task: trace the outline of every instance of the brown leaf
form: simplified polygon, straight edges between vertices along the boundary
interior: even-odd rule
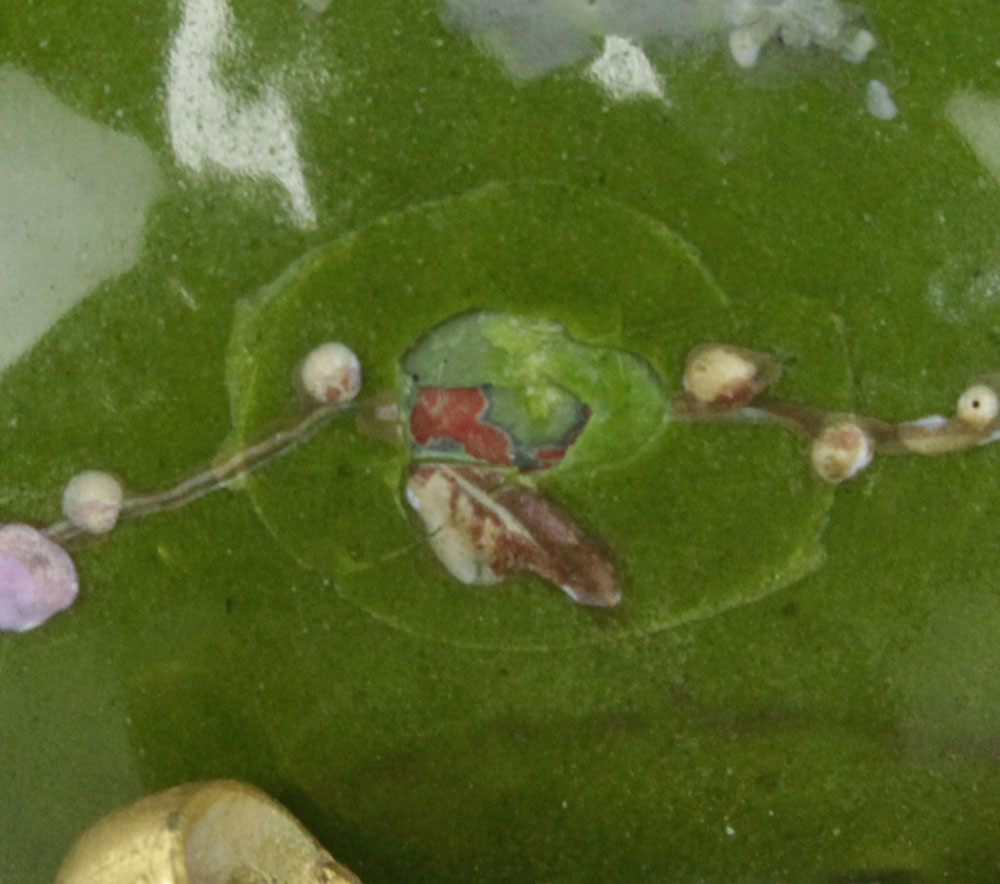
[[[448,571],[465,584],[493,584],[519,571],[530,571],[559,586],[579,604],[609,606],[619,603],[621,594],[617,572],[601,544],[583,533],[568,514],[527,486],[511,480],[508,472],[488,467],[439,463],[426,463],[416,466],[407,484],[407,499],[421,517],[429,533],[431,546]]]

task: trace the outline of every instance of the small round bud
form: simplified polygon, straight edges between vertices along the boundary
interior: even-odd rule
[[[685,367],[683,380],[684,388],[699,401],[716,406],[738,407],[747,403],[781,373],[776,361],[766,355],[736,347],[712,344],[696,347],[689,355]]]
[[[956,410],[957,417],[962,421],[977,429],[984,428],[996,419],[1000,411],[1000,399],[994,389],[984,384],[976,384],[964,391],[958,400]]]
[[[844,420],[823,429],[813,442],[811,453],[811,461],[816,474],[825,481],[835,483],[854,477],[871,463],[874,453],[874,448],[871,438],[863,428],[852,420]]]
[[[72,478],[65,488],[62,499],[62,509],[65,516],[73,525],[91,534],[102,534],[111,531],[118,519],[123,499],[123,488],[115,477],[107,473],[95,471],[85,471]]]
[[[78,593],[78,582],[75,567],[69,555],[60,547],[31,526],[22,524],[9,524],[0,528],[0,630],[23,631],[32,629],[73,603]]]
[[[308,394],[318,403],[331,404],[350,401],[358,394],[361,384],[361,365],[355,353],[344,344],[336,342],[327,342],[313,349],[304,360],[300,370],[301,381]]]

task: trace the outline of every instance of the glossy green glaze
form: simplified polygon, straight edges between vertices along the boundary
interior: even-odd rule
[[[519,78],[428,0],[231,1],[227,20],[217,2],[52,3],[9,3],[0,16],[0,155],[7,260],[32,304],[54,286],[81,300],[0,375],[0,519],[46,523],[56,518],[62,486],[79,469],[109,469],[138,491],[164,486],[296,412],[295,363],[318,340],[341,337],[362,356],[368,393],[395,384],[401,353],[438,321],[472,308],[558,320],[576,340],[640,355],[674,391],[688,348],[713,339],[777,353],[786,362],[781,397],[899,420],[950,410],[969,377],[1000,368],[1000,207],[989,100],[1000,96],[995,3],[868,3],[863,14],[880,45],[862,65],[770,45],[753,71],[735,66],[718,31],[682,47],[660,38],[646,45],[668,99],[615,100],[583,72],[602,44],[583,27],[589,54],[539,76]],[[446,578],[398,495],[407,453],[358,436],[348,422],[333,425],[233,490],[122,527],[73,551],[83,580],[80,602],[36,631],[0,637],[0,877],[11,884],[48,882],[76,834],[111,808],[184,780],[236,776],[272,792],[368,884],[399,882],[991,882],[999,873],[1000,472],[995,446],[937,458],[888,458],[834,491],[813,482],[803,443],[771,427],[669,424],[636,452],[597,470],[568,461],[539,482],[615,550],[627,579],[622,607],[598,616],[537,581],[470,589]],[[900,115],[882,122],[864,110],[868,80],[887,83]],[[25,230],[51,252],[52,279],[15,261],[28,250]],[[41,92],[97,131],[49,126],[48,145],[33,126],[57,118]],[[217,41],[208,81],[192,66],[199,33]],[[261,137],[283,132],[263,153],[239,140],[240,119]],[[0,290],[5,317],[27,322],[9,288]]]

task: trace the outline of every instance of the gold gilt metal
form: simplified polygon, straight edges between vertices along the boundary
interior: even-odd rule
[[[100,820],[80,837],[58,872],[56,884],[290,884],[361,884],[354,874],[334,860],[291,813],[268,795],[248,784],[231,780],[189,783],[147,797]]]

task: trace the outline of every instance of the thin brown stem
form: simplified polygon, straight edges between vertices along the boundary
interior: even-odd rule
[[[122,504],[119,520],[134,518],[181,507],[207,494],[228,486],[243,475],[290,450],[334,416],[354,407],[356,403],[342,404],[331,403],[316,406],[294,425],[286,429],[278,431],[257,443],[237,451],[203,471],[191,476],[168,488],[151,493],[126,497]],[[87,534],[85,530],[67,520],[61,520],[43,531],[55,543],[65,544]]]
[[[877,453],[890,455],[911,454],[932,455],[962,450],[991,442],[1000,437],[1000,419],[981,426],[975,426],[957,417],[948,419],[937,416],[896,424],[869,417],[827,411],[798,403],[763,398],[754,404],[735,408],[702,402],[687,392],[676,394],[673,401],[675,418],[695,422],[765,422],[779,425],[807,439],[814,439],[828,426],[840,419],[848,419],[867,432]]]

